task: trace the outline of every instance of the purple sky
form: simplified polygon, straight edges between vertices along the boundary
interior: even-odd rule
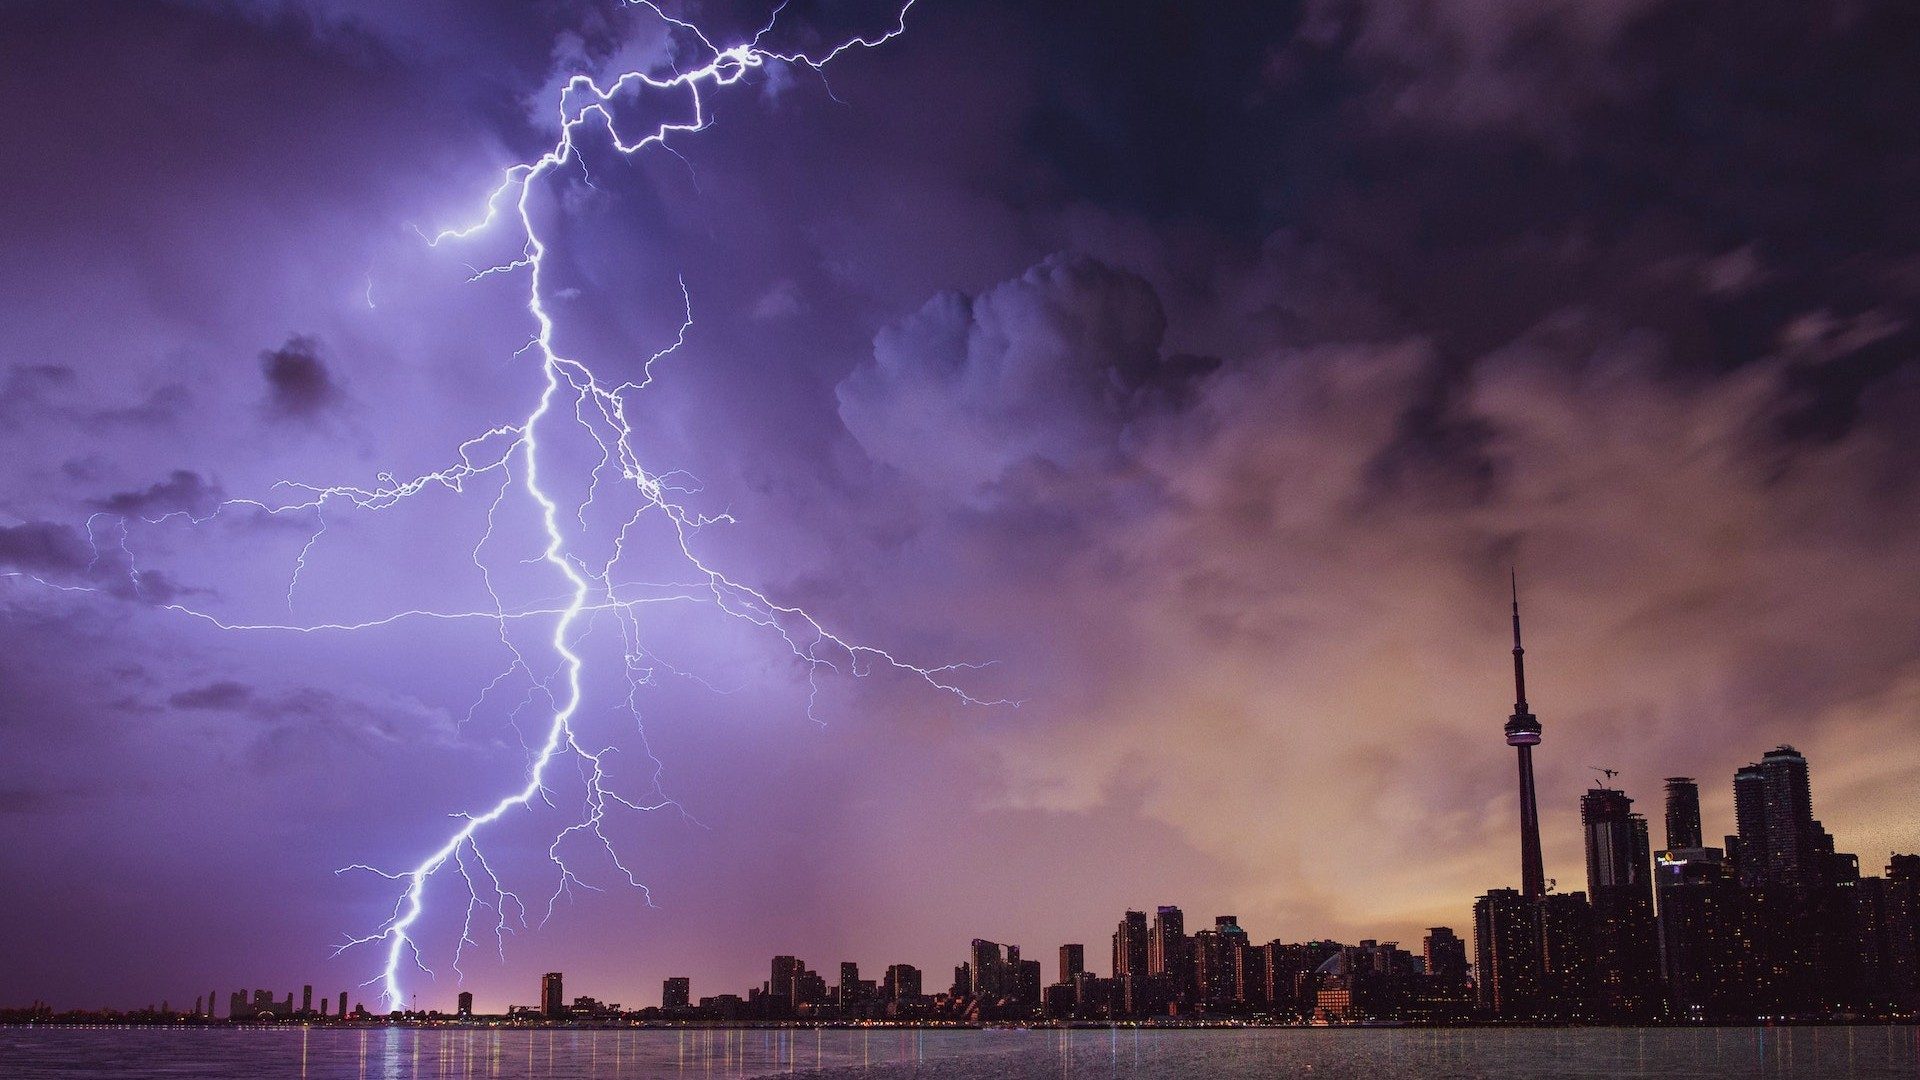
[[[631,1004],[657,1003],[660,979],[691,974],[696,995],[745,990],[773,954],[924,967],[935,986],[975,935],[1048,954],[1082,940],[1104,972],[1108,934],[1124,909],[1176,902],[1198,920],[1235,912],[1256,937],[1417,940],[1420,927],[1469,924],[1471,897],[1515,883],[1505,580],[1520,565],[1533,699],[1547,729],[1538,760],[1548,875],[1582,888],[1576,799],[1602,764],[1657,821],[1660,777],[1701,776],[1710,834],[1730,831],[1730,774],[1779,740],[1811,760],[1817,813],[1869,870],[1920,844],[1920,18],[1910,4],[1309,0],[1299,4],[959,3],[921,0],[904,35],[827,72],[772,64],[708,98],[713,125],[630,159],[587,137],[535,198],[560,346],[617,383],[675,338],[684,280],[695,317],[685,343],[629,401],[635,445],[652,470],[685,470],[690,511],[734,516],[696,534],[699,556],[837,632],[923,665],[998,661],[961,681],[1019,708],[966,705],[898,672],[821,673],[810,721],[808,667],[775,635],[708,603],[636,608],[644,742],[626,705],[620,625],[595,616],[582,738],[616,747],[613,777],[678,805],[610,818],[607,832],[653,905],[591,843],[567,850],[583,883],[496,957],[489,931],[453,977],[464,887],[443,874],[417,938],[440,978],[412,977],[422,1005],[447,1006],[463,984],[486,1010],[532,999],[539,972],[564,970],[571,990]],[[375,486],[456,460],[455,447],[525,415],[542,384],[522,274],[469,277],[518,253],[509,228],[430,247],[419,235],[469,223],[503,170],[557,138],[553,103],[567,76],[702,62],[698,44],[643,9],[602,2],[17,3],[0,10],[0,1003],[180,1004],[209,989],[362,983],[379,972],[372,950],[329,955],[346,936],[378,930],[398,894],[337,866],[410,867],[469,812],[519,785],[548,704],[487,621],[409,619],[359,632],[225,631],[185,609],[232,623],[355,623],[410,609],[487,610],[474,560],[503,479],[480,477],[384,511],[205,516],[225,499],[296,500],[281,482]],[[512,484],[479,557],[510,607],[541,606],[564,588]],[[545,846],[578,816],[579,780],[488,842],[538,920],[558,880]],[[825,0],[788,6],[781,49],[890,27],[885,5]],[[752,2],[667,5],[724,44],[752,34],[768,8]],[[630,538],[628,581],[684,578],[656,514]],[[570,510],[585,497],[596,449],[556,437],[551,466]],[[617,499],[579,530],[582,558],[611,556]],[[549,672],[538,621],[509,632]]]

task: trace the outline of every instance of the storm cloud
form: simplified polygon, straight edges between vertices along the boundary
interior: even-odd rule
[[[969,662],[967,686],[1020,707],[970,707],[882,670],[812,681],[782,642],[687,598],[583,626],[592,675],[581,723],[660,810],[618,823],[652,895],[590,891],[467,976],[491,1008],[556,969],[597,996],[645,1003],[662,976],[691,973],[704,994],[757,984],[772,953],[944,969],[975,935],[1037,948],[1098,938],[1128,906],[1235,912],[1257,936],[1401,939],[1469,920],[1472,896],[1515,879],[1504,587],[1517,567],[1525,609],[1548,874],[1578,885],[1577,796],[1600,764],[1650,810],[1663,775],[1701,776],[1710,830],[1731,828],[1731,772],[1781,739],[1809,753],[1818,816],[1866,866],[1919,844],[1920,569],[1920,204],[1920,16],[1910,4],[1475,3],[915,4],[900,40],[836,60],[831,90],[789,71],[715,95],[713,128],[630,160],[597,145],[540,191],[559,347],[606,369],[635,372],[694,321],[628,406],[642,456],[712,523],[689,540],[703,558],[849,635],[925,663]],[[501,474],[455,475],[377,513],[328,504],[191,523],[224,497],[292,502],[454,468],[465,439],[524,417],[543,388],[520,276],[474,272],[520,256],[510,237],[421,243],[474,220],[507,164],[540,153],[562,69],[682,60],[698,48],[634,6],[313,3],[151,4],[99,17],[54,2],[10,6],[0,32],[33,45],[0,79],[20,108],[0,147],[44,163],[4,177],[22,225],[8,269],[0,562],[17,575],[0,582],[0,663],[11,746],[0,771],[0,841],[35,890],[14,889],[0,995],[141,1004],[183,979],[359,984],[367,961],[325,949],[392,910],[388,881],[333,876],[338,865],[408,866],[445,824],[524,776],[526,747],[552,706],[546,623],[438,616],[553,603],[538,516],[498,495]],[[584,534],[613,515],[614,487],[584,511],[600,448],[559,424],[547,476]],[[551,893],[539,807],[502,836],[500,864],[536,896]],[[641,518],[628,542],[652,580],[680,581],[669,538]],[[769,4],[697,13],[751,32]],[[844,32],[791,10],[796,42]],[[835,8],[862,29],[891,12]]]

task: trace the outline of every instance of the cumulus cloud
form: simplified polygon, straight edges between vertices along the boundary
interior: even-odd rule
[[[1037,462],[1068,471],[1096,470],[1117,460],[1130,423],[1192,373],[1192,367],[1162,356],[1166,317],[1154,289],[1143,279],[1086,257],[1056,255],[973,298],[953,292],[936,296],[912,316],[880,331],[870,360],[837,387],[840,417],[868,454],[930,486],[964,494],[976,492],[1017,464]]]

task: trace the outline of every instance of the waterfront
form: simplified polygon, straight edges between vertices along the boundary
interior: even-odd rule
[[[572,1030],[248,1028],[0,1028],[0,1075],[12,1080],[189,1077],[215,1080],[306,1078],[313,1080],[522,1077],[562,1080],[638,1080],[650,1077],[753,1077],[774,1075],[987,1078],[1218,1077],[1412,1078],[1631,1077],[1691,1078],[1758,1077],[1854,1078],[1913,1077],[1920,1072],[1920,1027],[1847,1027],[1651,1029],[1236,1029],[1222,1030],[1082,1029],[800,1029]]]

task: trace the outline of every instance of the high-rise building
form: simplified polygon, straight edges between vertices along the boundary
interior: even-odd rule
[[[861,983],[857,962],[842,962],[840,966],[839,1003],[844,1008],[858,1004],[861,999]]]
[[[778,999],[774,1008],[790,1008],[798,1004],[802,993],[802,978],[806,969],[804,964],[796,957],[789,955],[777,955],[772,959],[768,993]]]
[[[1809,772],[1806,758],[1791,746],[1781,745],[1735,773],[1735,811],[1739,840],[1736,869],[1743,884],[1808,887],[1837,881],[1833,840],[1812,814]]]
[[[1582,797],[1581,806],[1589,890],[1592,906],[1595,1003],[1604,1016],[1625,1019],[1649,1017],[1655,1012],[1659,949],[1655,917],[1647,821],[1632,811],[1632,799],[1619,789],[1593,788]]]
[[[1584,893],[1550,893],[1534,902],[1540,953],[1539,972],[1539,994],[1533,1016],[1560,1021],[1586,1021],[1594,1018],[1595,922],[1593,910]]]
[[[1245,940],[1236,943],[1233,953],[1233,1000],[1238,1004],[1257,1007],[1268,1004],[1267,962],[1269,953],[1265,946],[1256,946]]]
[[[1193,983],[1192,943],[1185,933],[1183,912],[1176,906],[1164,905],[1157,908],[1148,942],[1148,973],[1162,980],[1172,1003],[1179,1004],[1191,1000]]]
[[[896,964],[888,967],[884,980],[884,992],[887,999],[891,1001],[911,1000],[922,996],[922,972],[910,964]]]
[[[543,975],[540,985],[540,1002],[542,1015],[550,1019],[562,1019],[566,1014],[563,990],[563,975],[559,972],[550,972]]]
[[[473,993],[468,991],[461,991],[457,997],[457,1016],[464,1018],[469,1018],[473,1016]]]
[[[1127,911],[1120,922],[1113,937],[1112,973],[1116,979],[1129,975],[1144,975],[1148,973],[1149,937],[1147,918],[1144,912]]]
[[[1545,894],[1545,880],[1540,841],[1532,750],[1541,740],[1541,723],[1530,711],[1525,695],[1524,666],[1516,574],[1511,578],[1513,647],[1512,651],[1516,692],[1516,707],[1505,725],[1506,742],[1517,749],[1521,839],[1522,888],[1520,894],[1529,899],[1538,899]]]
[[[1699,793],[1696,781],[1691,777],[1670,777],[1665,780],[1666,801],[1665,810],[1666,848],[1672,850],[1698,849],[1703,847],[1703,835]]]
[[[1451,927],[1434,927],[1428,929],[1422,943],[1423,970],[1428,977],[1445,986],[1464,986],[1468,976],[1468,962],[1466,944]]]
[[[1025,1014],[1030,1014],[1039,1008],[1043,1001],[1043,978],[1042,963],[1037,960],[1021,960],[1016,952],[1010,949],[1010,966],[1013,982],[1011,998],[1016,1009]]]
[[[1071,984],[1077,975],[1085,970],[1085,944],[1062,944],[1059,951],[1059,983]]]
[[[1475,904],[1475,931],[1474,964],[1479,1002],[1483,1009],[1500,1019],[1531,1019],[1538,1010],[1541,982],[1541,956],[1536,899],[1512,889],[1495,889],[1480,897]]]
[[[984,939],[972,939],[971,950],[972,997],[991,1001],[1013,998],[1015,989],[1013,966],[1003,945]],[[1012,959],[1017,963],[1017,950]]]
[[[663,980],[662,1001],[662,1010],[685,1010],[691,1006],[690,977],[670,977]]]
[[[313,991],[313,986],[309,984],[303,986],[301,1012],[306,1013],[312,1013]]]
[[[348,1015],[348,991],[341,991],[339,995],[339,1011],[338,1015],[343,1019]]]

